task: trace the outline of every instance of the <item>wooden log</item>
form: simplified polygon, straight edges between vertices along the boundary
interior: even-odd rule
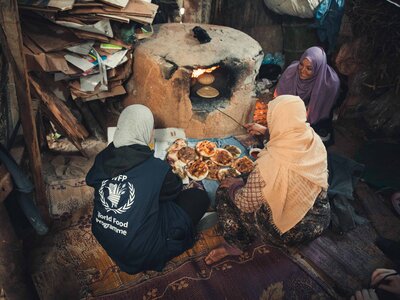
[[[27,147],[31,171],[34,183],[36,201],[39,209],[45,221],[49,221],[49,214],[48,203],[46,197],[46,192],[43,177],[41,156],[37,138],[35,119],[33,115],[32,104],[26,69],[26,64],[22,46],[22,38],[20,26],[18,8],[16,0],[0,0],[0,21],[1,25],[0,32],[0,40],[4,55],[12,66],[15,79],[19,113],[24,134],[25,143]]]
[[[46,109],[45,112],[49,118],[57,127],[61,129],[62,133],[66,135],[70,140],[85,157],[86,155],[81,144],[82,141],[90,135],[70,111],[63,101],[57,97],[54,93],[47,88],[44,82],[40,79],[33,75],[29,75],[29,81],[34,91],[43,104]]]

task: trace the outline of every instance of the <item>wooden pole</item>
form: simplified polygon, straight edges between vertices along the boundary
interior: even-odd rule
[[[17,97],[20,117],[29,158],[31,170],[35,188],[36,203],[45,221],[49,222],[49,211],[47,202],[44,182],[42,174],[42,168],[41,155],[37,138],[36,124],[33,112],[32,102],[26,69],[25,57],[23,53],[22,40],[18,9],[16,0],[0,0],[0,20],[1,26],[0,35],[0,39],[3,52],[14,70],[15,82],[17,89]]]
[[[43,102],[45,110],[44,111],[48,116],[51,121],[64,133],[81,153],[85,156],[87,156],[80,142],[85,138],[89,136],[89,134],[86,130],[78,121],[70,111],[67,107],[63,101],[58,98],[45,86],[45,82],[39,79],[38,77],[31,74],[28,76],[32,89],[41,100]]]

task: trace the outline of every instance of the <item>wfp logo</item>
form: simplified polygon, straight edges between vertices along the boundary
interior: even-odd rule
[[[111,207],[117,207],[120,200],[121,195],[126,193],[125,192],[126,188],[126,184],[108,184],[110,185],[105,188],[107,188],[109,192],[109,196],[107,198],[111,203]]]
[[[112,183],[112,181],[117,180],[122,180],[120,179],[125,180],[127,176],[117,176],[119,177],[114,178],[110,180],[106,180],[102,181],[102,184],[99,191],[100,200],[106,211],[109,212],[111,211],[117,214],[121,214],[125,212],[133,205],[135,197],[135,189],[133,185],[129,181],[127,184],[123,182],[121,183]],[[119,207],[119,203],[122,195],[126,194],[127,191],[129,191],[129,196],[127,202],[123,206]],[[108,196],[105,195],[105,190],[108,191]],[[111,203],[111,208],[109,204],[106,199]]]

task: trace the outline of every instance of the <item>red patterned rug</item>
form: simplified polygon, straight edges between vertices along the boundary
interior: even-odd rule
[[[139,284],[122,288],[118,291],[95,299],[141,299],[145,300],[162,299],[262,299],[331,299],[322,285],[307,274],[278,249],[262,244],[253,247],[239,257],[229,257],[210,267],[203,262],[204,256],[184,263],[167,274],[155,277]]]
[[[279,249],[259,243],[254,245],[239,257],[228,257],[213,266],[207,266],[204,262],[205,255],[222,241],[214,228],[202,232],[194,247],[169,262],[161,273],[152,271],[131,275],[120,271],[91,234],[90,216],[91,208],[87,207],[78,213],[62,215],[54,224],[51,233],[32,243],[30,262],[32,278],[40,299],[139,299],[143,300],[156,299],[282,299],[331,299],[328,293],[329,289],[317,278],[312,277],[301,268]]]

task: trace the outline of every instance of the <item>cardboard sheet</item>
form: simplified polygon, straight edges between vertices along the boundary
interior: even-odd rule
[[[93,24],[80,24],[68,21],[66,21],[56,20],[55,22],[60,25],[71,28],[95,33],[104,35],[111,38],[113,37],[113,31],[111,27],[110,21],[108,19],[104,19],[102,20],[97,22]]]
[[[34,44],[45,52],[57,51],[82,43],[82,41],[78,38],[67,28],[60,26],[54,24],[48,21],[44,20],[41,22],[35,19],[28,19],[22,22],[22,26],[23,36],[29,37],[31,43],[33,42]]]
[[[95,92],[83,92],[79,90],[73,89],[71,87],[71,95],[74,100],[79,98],[83,101],[88,101],[112,97],[125,94],[126,92],[123,86],[119,85],[116,86],[111,88],[110,87],[109,91],[98,91],[96,86]]]
[[[24,47],[24,51],[26,60],[27,68],[28,71],[34,71],[55,72],[60,71],[65,72],[69,72],[70,68],[62,53],[57,52],[53,53],[43,53],[35,54],[31,52],[28,48]]]

